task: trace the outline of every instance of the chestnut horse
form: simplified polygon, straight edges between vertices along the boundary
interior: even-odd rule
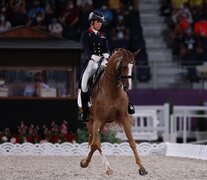
[[[141,162],[141,160],[136,148],[136,143],[132,135],[131,128],[131,118],[128,113],[128,98],[127,93],[122,89],[127,80],[131,81],[132,69],[134,64],[134,60],[135,56],[139,53],[139,50],[133,53],[121,48],[115,50],[111,56],[105,69],[99,80],[92,91],[91,100],[92,105],[90,109],[89,121],[86,124],[88,129],[89,135],[89,148],[90,150],[86,158],[81,161],[79,165],[84,168],[88,166],[95,151],[98,150],[104,163],[106,170],[106,174],[112,174],[112,169],[102,151],[99,136],[102,131],[107,123],[115,122],[122,126],[128,139],[130,146],[132,149],[135,157],[136,163],[139,167],[139,175],[146,175],[147,173]],[[130,86],[132,82],[127,82],[128,86]]]

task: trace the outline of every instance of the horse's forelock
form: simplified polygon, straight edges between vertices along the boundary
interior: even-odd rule
[[[129,62],[133,62],[134,61],[134,57],[135,57],[133,53],[125,49],[122,49],[123,57],[124,60],[129,63]]]

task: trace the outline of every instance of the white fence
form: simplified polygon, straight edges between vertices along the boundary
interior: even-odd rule
[[[134,138],[139,141],[140,140],[149,141],[158,140],[159,136],[163,138],[165,142],[170,140],[169,139],[169,103],[168,105],[167,103],[162,106],[135,106],[135,111],[136,113],[132,116],[133,122],[132,130]],[[117,130],[117,137],[124,141],[127,140],[127,139],[123,130],[121,128]]]
[[[0,155],[54,155],[75,156],[80,156],[87,155],[89,151],[89,147],[87,142],[79,144],[77,143],[71,144],[73,143],[68,143],[68,142],[60,144],[56,143],[57,144],[48,143],[36,144],[28,143],[18,144],[14,144],[6,142],[7,143],[0,144]],[[101,145],[105,155],[133,155],[133,152],[128,142],[124,142],[119,144],[113,144],[106,142],[105,142],[101,144]],[[164,143],[157,144],[153,143],[154,144],[148,143],[139,143],[141,144],[137,144],[137,148],[141,156],[148,155],[164,155],[165,153],[166,147]],[[95,155],[99,155],[99,151],[95,151]]]
[[[195,138],[197,142],[202,142],[199,136],[201,134],[205,141],[206,139],[207,141],[207,132],[200,132],[198,131],[197,122],[203,120],[200,118],[206,118],[205,121],[207,121],[207,116],[206,111],[207,113],[207,107],[205,106],[174,106],[173,109],[173,113],[170,118],[170,128],[171,142],[176,142],[176,138],[178,137],[182,137],[183,141],[183,143],[186,143],[187,142],[187,138]],[[198,113],[200,112],[204,112],[202,114]],[[194,122],[194,126],[193,124]]]
[[[183,143],[186,143],[188,139],[194,139],[194,143],[201,143],[207,141],[207,132],[197,132],[197,125],[198,121],[205,117],[207,122],[207,114],[204,112],[207,112],[207,106],[172,106],[173,111],[170,116],[170,105],[167,103],[161,106],[135,106],[136,113],[132,116],[133,120],[132,132],[135,140],[140,141],[155,141],[162,137],[164,142],[177,142],[177,138],[181,138],[183,141]],[[124,141],[128,140],[127,139],[123,130],[124,129],[117,129],[117,137]],[[199,135],[206,140],[201,140]],[[198,112],[203,112],[203,114],[199,114]]]
[[[27,156],[63,156],[83,156],[87,155],[88,151],[88,143],[77,144],[77,143],[71,144],[73,143],[54,144],[50,143],[36,144],[29,143],[17,144],[7,143],[0,144],[0,156],[10,155]],[[183,157],[207,160],[207,146],[203,145],[184,144],[168,143],[158,143],[160,144],[152,143],[141,143],[137,144],[137,148],[141,156],[154,155],[161,155],[179,157]],[[125,142],[120,144],[103,143],[101,144],[105,155],[132,156],[133,152],[130,147],[128,143]],[[94,155],[100,155],[97,150]]]

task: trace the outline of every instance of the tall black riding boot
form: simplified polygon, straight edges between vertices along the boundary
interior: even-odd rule
[[[87,118],[89,110],[88,105],[89,97],[88,96],[88,92],[85,93],[81,91],[81,95],[82,107],[83,111],[80,116],[80,121],[82,122],[86,122],[89,120]]]

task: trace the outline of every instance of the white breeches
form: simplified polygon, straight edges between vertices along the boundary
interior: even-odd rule
[[[88,92],[88,82],[89,78],[91,78],[95,73],[98,68],[98,66],[97,62],[93,61],[94,60],[89,60],[88,64],[83,74],[81,84],[81,90],[84,92]]]

